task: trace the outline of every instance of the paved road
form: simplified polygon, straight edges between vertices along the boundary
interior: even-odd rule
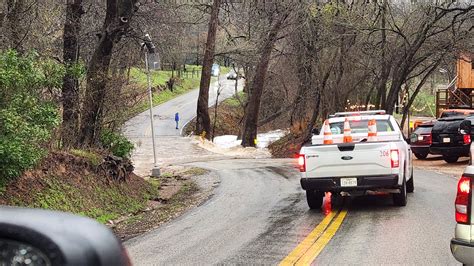
[[[162,165],[177,162],[192,161],[198,158],[211,158],[216,157],[216,155],[192,145],[190,139],[181,137],[181,131],[184,125],[196,116],[197,99],[199,91],[196,89],[153,108],[157,155],[157,161],[158,165]],[[135,167],[135,171],[138,175],[145,176],[149,175],[153,165],[153,154],[149,111],[147,110],[128,121],[124,126],[123,131],[124,135],[135,144],[136,148],[132,157]],[[219,77],[221,86],[220,91],[219,102],[232,96],[235,92],[235,81],[226,79],[224,74]],[[210,89],[209,104],[211,106],[215,104],[218,86],[218,82],[213,82]],[[180,115],[180,129],[175,129],[175,125],[174,116],[177,111]],[[243,86],[239,86],[240,91]],[[244,82],[240,81],[240,85]]]
[[[300,188],[298,175],[291,160],[271,159],[232,159],[211,153],[197,147],[187,138],[180,137],[180,131],[174,128],[174,112],[179,111],[183,122],[190,120],[195,114],[197,90],[154,108],[158,155],[158,164],[189,164],[214,170],[220,177],[221,183],[213,197],[203,205],[192,210],[183,216],[151,232],[125,243],[135,265],[230,264],[277,264],[281,262],[301,263],[306,260],[315,264],[357,264],[361,265],[384,264],[450,265],[456,263],[449,251],[449,241],[453,234],[454,225],[453,208],[456,186],[456,179],[443,174],[419,170],[415,171],[415,194],[410,194],[407,207],[394,207],[390,197],[376,196],[349,199],[341,206],[330,206],[330,201],[326,201],[324,211],[310,211],[307,206],[304,193]],[[123,131],[138,146],[133,158],[139,174],[147,175],[153,165],[149,119],[148,112],[144,112],[127,123]],[[234,81],[223,80],[224,92],[223,100],[234,92]],[[215,87],[212,88],[210,105],[214,103]]]
[[[217,188],[216,193],[207,203],[189,212],[182,217],[154,231],[125,243],[134,263],[138,265],[225,264],[277,264],[295,249],[326,217],[322,211],[308,211],[303,192],[300,188],[298,174],[294,169],[291,160],[272,159],[260,160],[250,160],[225,160],[195,163],[193,165],[208,168],[217,172],[221,179],[221,185]],[[453,202],[455,195],[456,182],[454,178],[425,171],[415,170],[415,193],[409,195],[409,201],[407,207],[394,207],[390,198],[381,196],[363,197],[350,199],[343,205],[348,211],[339,229],[312,263],[317,265],[336,264],[357,264],[361,265],[386,264],[448,265],[456,263],[449,250],[449,241],[452,236],[455,223],[453,217]]]

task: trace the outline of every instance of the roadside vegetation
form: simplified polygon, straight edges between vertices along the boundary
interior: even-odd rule
[[[63,152],[53,152],[44,158],[37,168],[26,172],[11,182],[0,195],[0,204],[36,208],[42,208],[70,212],[91,217],[103,223],[107,222],[125,214],[137,212],[145,208],[148,200],[158,197],[160,184],[146,181],[138,176],[130,174],[125,182],[116,182],[101,174],[98,167],[101,161],[102,155],[91,151],[72,150],[71,153]]]

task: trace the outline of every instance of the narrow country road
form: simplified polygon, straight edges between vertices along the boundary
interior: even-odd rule
[[[158,165],[194,160],[197,158],[209,158],[216,157],[216,155],[192,145],[190,139],[180,137],[185,124],[192,120],[196,115],[197,102],[199,90],[196,89],[189,92],[153,108],[155,136],[156,138],[157,160]],[[135,166],[135,173],[141,176],[148,176],[153,166],[153,153],[149,110],[146,110],[125,123],[123,130],[124,135],[133,142],[136,147],[132,156],[132,160]],[[219,79],[221,86],[221,93],[219,97],[219,102],[230,97],[235,94],[235,81],[226,79],[225,75],[221,75]],[[212,82],[209,95],[209,105],[212,106],[215,104],[218,86],[218,82]],[[175,124],[174,117],[176,112],[179,112],[180,118],[180,128],[175,130]],[[239,80],[239,90],[242,89],[243,80]]]
[[[180,136],[180,131],[174,128],[174,113],[179,112],[184,123],[194,117],[196,107],[197,89],[154,108],[159,164],[181,164],[207,168],[217,173],[221,181],[212,198],[202,205],[188,212],[181,217],[153,231],[125,242],[128,251],[135,265],[273,264],[289,265],[300,264],[353,264],[366,265],[389,264],[455,265],[457,261],[450,255],[449,244],[454,229],[453,204],[456,188],[456,178],[428,171],[415,170],[415,193],[409,195],[407,207],[394,207],[390,196],[372,196],[349,198],[340,206],[331,206],[330,201],[326,199],[324,211],[310,211],[306,203],[305,195],[299,184],[299,175],[291,159],[235,159],[215,154],[197,147],[189,139]],[[148,175],[153,163],[148,110],[130,120],[124,129],[125,135],[138,146],[133,157],[139,174]],[[222,80],[224,99],[234,93],[234,81]],[[210,105],[215,101],[215,87],[212,88]]]

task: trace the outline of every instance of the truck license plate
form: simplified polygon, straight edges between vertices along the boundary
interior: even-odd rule
[[[342,178],[340,179],[341,185],[341,187],[353,187],[357,186],[357,178]]]
[[[443,138],[443,142],[445,143],[449,143],[450,142],[450,138]]]

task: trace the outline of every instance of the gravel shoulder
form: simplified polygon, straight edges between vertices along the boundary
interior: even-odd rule
[[[150,179],[150,182],[156,183],[160,186],[159,193],[159,197],[149,200],[146,208],[135,213],[131,213],[107,224],[112,228],[116,235],[123,240],[127,240],[153,230],[165,223],[170,221],[182,215],[189,210],[200,205],[213,196],[214,190],[220,183],[218,175],[214,172],[200,168],[192,167],[184,167],[174,167],[166,168],[167,172],[159,178]]]
[[[437,173],[449,175],[449,176],[459,178],[462,174],[465,168],[469,162],[469,157],[461,157],[457,163],[453,163],[451,164],[447,163],[443,160],[441,156],[429,155],[427,159],[421,160],[414,158],[413,163],[415,168],[424,170],[428,171],[432,171]]]

